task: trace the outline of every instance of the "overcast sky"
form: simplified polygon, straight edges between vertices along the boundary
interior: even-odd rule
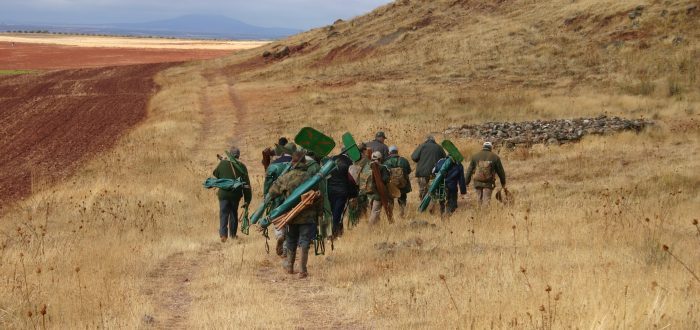
[[[391,0],[7,0],[6,0],[0,0],[0,22],[55,23],[69,23],[78,24],[146,22],[191,14],[216,14],[225,15],[255,25],[270,27],[284,27],[304,29],[326,25],[339,18],[345,19],[366,13],[379,6],[391,2]]]

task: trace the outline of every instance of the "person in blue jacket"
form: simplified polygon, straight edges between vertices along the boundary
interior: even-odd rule
[[[440,199],[440,206],[441,214],[445,214],[445,208],[447,205],[447,214],[451,214],[457,209],[458,187],[459,185],[459,192],[463,195],[467,195],[467,189],[463,165],[461,163],[453,164],[448,171],[444,179],[444,182],[446,198]],[[442,158],[437,163],[433,171],[434,175],[439,172],[447,158]]]

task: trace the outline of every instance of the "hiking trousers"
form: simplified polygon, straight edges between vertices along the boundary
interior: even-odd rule
[[[429,184],[430,178],[428,177],[417,177],[417,181],[419,185],[419,195],[421,203],[423,199],[424,199],[428,192],[429,188]]]
[[[371,211],[369,219],[369,223],[370,225],[374,225],[378,223],[380,219],[383,206],[381,201],[377,200],[371,200]],[[391,210],[393,207],[393,199],[389,199],[388,201],[388,205]]]
[[[285,243],[288,253],[295,254],[298,246],[299,246],[303,249],[308,249],[315,235],[316,229],[316,224],[312,223],[307,224],[291,224],[287,226],[288,228],[286,235]]]
[[[457,208],[458,202],[457,203],[458,198],[458,194],[457,187],[455,187],[455,189],[446,188],[446,201],[440,201],[440,208],[441,214],[446,212],[445,211],[449,214],[453,213]],[[444,209],[447,207],[447,210]]]
[[[220,224],[219,233],[220,237],[235,237],[237,233],[238,221],[238,214],[237,212],[241,197],[240,197],[229,200],[219,200],[220,212]]]
[[[333,236],[342,235],[343,229],[343,213],[345,209],[348,199],[348,195],[339,195],[329,194],[329,200],[331,208],[333,221]]]
[[[476,190],[477,200],[479,205],[482,206],[488,206],[490,202],[492,193],[493,192],[493,188],[475,188]]]

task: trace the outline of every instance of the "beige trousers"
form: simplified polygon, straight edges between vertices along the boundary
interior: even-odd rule
[[[484,206],[488,206],[490,202],[493,189],[489,188],[476,188],[476,192],[478,203],[479,205]]]

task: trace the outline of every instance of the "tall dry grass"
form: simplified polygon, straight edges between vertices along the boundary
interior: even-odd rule
[[[162,89],[151,102],[149,119],[121,141],[115,149],[93,161],[66,183],[37,191],[2,219],[0,323],[4,328],[134,328],[160,324],[170,315],[161,292],[183,291],[183,326],[191,328],[285,328],[318,320],[358,328],[674,328],[698,328],[698,281],[669,252],[685,262],[697,275],[700,239],[692,221],[698,217],[700,177],[697,70],[692,63],[693,43],[677,47],[654,45],[659,53],[580,47],[586,35],[554,33],[563,20],[583,11],[595,15],[624,12],[631,2],[581,1],[519,2],[500,11],[477,11],[451,17],[447,1],[421,3],[402,1],[413,6],[387,8],[338,26],[343,39],[326,40],[327,30],[318,29],[284,42],[316,41],[321,50],[251,70],[233,73],[232,66],[262,52],[257,50],[168,70],[157,77]],[[337,139],[350,130],[358,140],[368,140],[381,129],[405,156],[429,133],[440,133],[450,125],[491,120],[505,121],[607,114],[656,118],[659,127],[640,133],[586,139],[574,145],[500,151],[517,201],[512,207],[474,208],[474,200],[462,201],[458,212],[449,219],[415,212],[418,197],[410,194],[409,215],[393,225],[368,226],[366,222],[349,230],[326,257],[311,257],[309,282],[300,282],[278,272],[278,258],[264,255],[264,240],[253,234],[234,243],[217,244],[216,199],[200,185],[215,164],[213,156],[232,144],[240,145],[253,177],[256,206],[263,177],[257,154],[283,134],[291,138],[300,127],[311,125]],[[388,49],[357,60],[313,66],[328,51],[353,37],[365,45],[430,11],[436,15],[433,22],[451,24],[452,32],[439,25],[407,33]],[[165,276],[162,267],[170,262],[192,272],[187,278]],[[466,155],[478,150],[480,141],[455,140]],[[411,220],[424,220],[436,226],[411,226]],[[691,25],[677,25],[662,27],[674,33]],[[634,88],[639,82],[656,87]],[[695,38],[689,28],[685,40]],[[594,37],[609,35],[607,29]]]

